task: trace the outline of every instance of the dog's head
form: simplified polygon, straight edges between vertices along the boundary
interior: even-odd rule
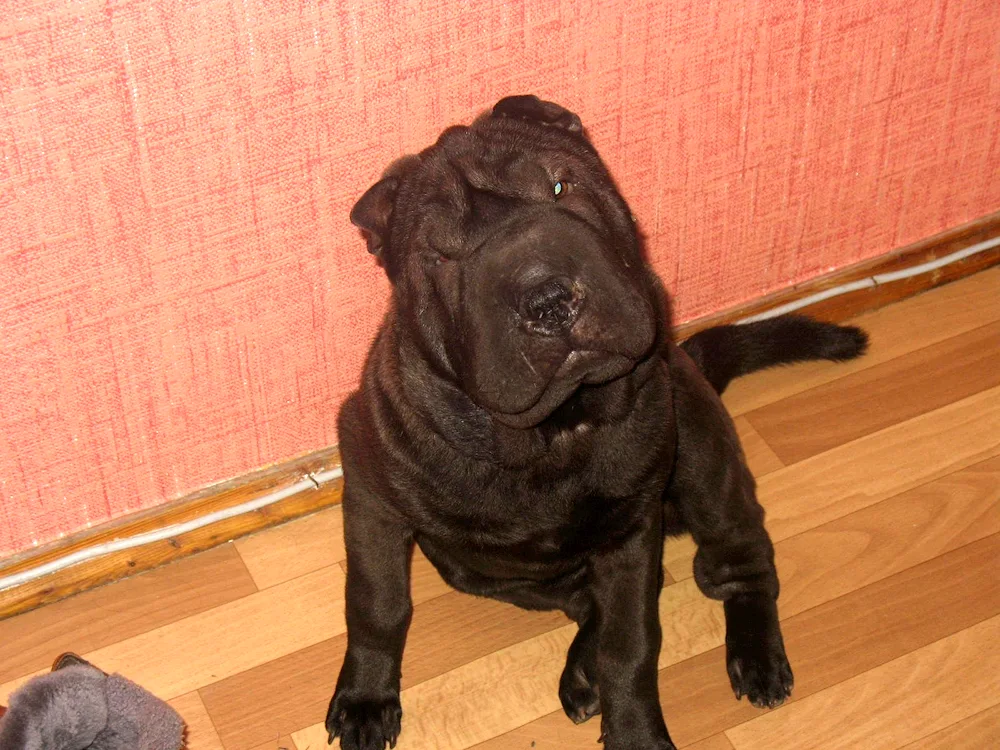
[[[504,98],[470,126],[449,127],[431,148],[395,163],[362,197],[351,212],[351,221],[364,231],[370,251],[378,256],[394,285],[400,323],[414,331],[426,356],[476,403],[512,428],[537,426],[583,384],[602,384],[626,375],[651,352],[657,333],[657,298],[630,213],[574,113],[531,95]]]

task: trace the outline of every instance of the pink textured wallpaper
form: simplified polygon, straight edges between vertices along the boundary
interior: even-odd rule
[[[651,256],[675,294],[680,319],[698,316],[902,245],[1000,208],[1000,15],[996,0],[681,1],[323,0],[0,0],[0,557],[267,464],[336,442],[335,411],[357,377],[365,350],[385,305],[386,284],[347,220],[349,207],[391,158],[426,145],[445,124],[467,120],[505,94],[535,92],[576,109],[609,162],[650,240]]]

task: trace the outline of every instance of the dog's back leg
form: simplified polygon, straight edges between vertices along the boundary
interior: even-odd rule
[[[566,663],[559,682],[559,697],[564,710],[568,717],[576,723],[584,722],[601,712],[600,691],[597,676],[597,657],[598,643],[593,595],[587,584],[585,570],[581,575],[572,577],[561,586],[549,587],[542,585],[536,589],[517,596],[501,595],[497,597],[528,609],[559,609],[578,624],[578,630],[568,651]]]
[[[564,710],[568,717],[576,723],[581,723],[601,713],[600,692],[597,676],[597,655],[598,643],[593,594],[589,587],[585,568],[555,582],[543,582],[514,589],[488,591],[485,595],[531,610],[561,610],[578,625],[578,631],[568,651],[566,663],[559,682],[559,697]]]
[[[770,707],[781,703],[791,692],[792,675],[784,650],[776,604],[779,587],[774,561],[773,547],[763,524],[764,513],[755,496],[755,483],[746,463],[733,425],[720,400],[689,357],[675,347],[671,349],[670,370],[673,381],[677,429],[677,461],[665,499],[693,537],[698,547],[694,564],[695,579],[703,594],[724,601],[726,620],[727,666],[732,686],[738,698],[745,694],[753,705]]]

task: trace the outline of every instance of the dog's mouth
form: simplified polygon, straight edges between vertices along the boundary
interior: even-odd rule
[[[598,351],[577,350],[570,353],[531,406],[522,411],[512,413],[494,409],[490,410],[496,420],[506,426],[516,429],[527,429],[539,425],[571,396],[582,385],[598,385],[610,382],[626,375],[636,367],[636,361],[624,355]]]

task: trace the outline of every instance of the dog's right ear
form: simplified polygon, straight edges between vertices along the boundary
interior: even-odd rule
[[[381,253],[387,238],[391,218],[400,181],[398,177],[388,175],[368,189],[351,210],[350,221],[362,230],[365,236],[369,252],[378,257]]]
[[[584,129],[578,115],[553,102],[543,100],[534,95],[514,95],[503,98],[494,105],[491,116],[501,118],[524,119],[563,129],[573,133],[582,134]]]

